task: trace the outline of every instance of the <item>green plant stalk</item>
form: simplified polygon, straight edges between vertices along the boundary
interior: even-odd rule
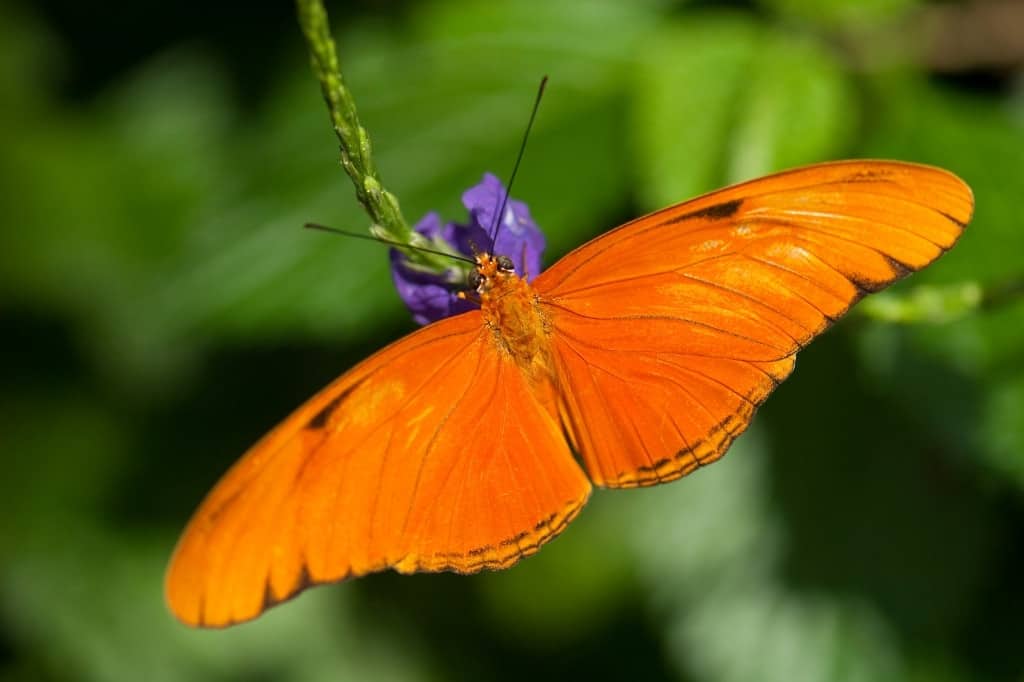
[[[444,249],[444,245],[431,244],[409,227],[401,212],[397,198],[383,187],[374,163],[369,135],[359,120],[354,100],[343,79],[335,45],[331,35],[327,13],[321,0],[296,0],[298,20],[309,47],[313,71],[319,81],[332,124],[340,144],[341,164],[355,186],[356,196],[372,220],[371,233],[377,237],[402,244]],[[453,262],[443,257],[411,249],[401,249],[412,264],[432,271],[443,272],[453,267]]]
[[[986,303],[986,294],[981,285],[973,281],[948,285],[920,285],[903,294],[886,292],[870,296],[857,307],[861,315],[877,321],[900,324],[942,324],[954,321],[976,312]]]

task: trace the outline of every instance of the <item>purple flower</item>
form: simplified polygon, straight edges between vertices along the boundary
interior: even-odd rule
[[[545,240],[543,234],[534,222],[525,203],[509,198],[502,221],[495,227],[495,216],[505,198],[505,188],[494,174],[486,173],[480,183],[464,192],[461,200],[469,213],[468,224],[443,223],[436,212],[427,213],[413,228],[431,242],[444,242],[454,251],[471,259],[478,251],[507,256],[514,262],[516,274],[532,279],[540,272]],[[390,253],[392,277],[399,295],[412,313],[415,321],[422,325],[478,307],[476,303],[458,298],[456,293],[466,289],[464,269],[455,265],[442,272],[430,271],[412,266],[400,251],[392,248]],[[497,229],[496,242],[490,237]]]

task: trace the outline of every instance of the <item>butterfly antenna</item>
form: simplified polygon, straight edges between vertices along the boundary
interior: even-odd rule
[[[304,228],[317,230],[354,238],[367,240],[402,248],[445,257],[475,265],[475,261],[466,257],[442,251],[387,239],[376,236],[353,232],[331,227],[316,223],[305,223]]]
[[[497,234],[501,226],[513,184],[519,169],[536,115],[549,77],[545,75],[541,79],[529,119],[516,158],[512,171],[509,177],[509,181],[501,203],[499,211],[495,214],[494,223],[489,231],[492,245],[496,242]]]

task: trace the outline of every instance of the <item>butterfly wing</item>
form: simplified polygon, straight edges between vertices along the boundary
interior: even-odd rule
[[[498,351],[477,310],[423,328],[359,364],[306,403],[258,443],[221,480],[198,509],[179,542],[166,577],[165,594],[172,611],[187,624],[217,627],[246,620],[309,586],[392,567],[402,572],[447,570],[467,572],[510,565],[561,531],[584,503],[591,487],[570,453],[555,416],[541,404],[519,368]]]
[[[810,166],[730,187],[635,220],[582,246],[541,274],[534,282],[554,330],[552,336],[561,389],[563,421],[595,484],[625,488],[673,479],[722,456],[734,438],[746,428],[756,408],[793,369],[796,352],[867,294],[931,263],[957,240],[971,216],[974,203],[969,188],[952,174],[936,168],[895,162],[849,161]]]

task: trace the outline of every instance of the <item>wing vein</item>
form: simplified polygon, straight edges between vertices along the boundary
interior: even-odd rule
[[[764,308],[781,317],[790,321],[795,325],[805,330],[808,338],[816,334],[815,330],[810,329],[797,319],[762,300],[748,294],[740,290],[709,280],[686,273],[678,273],[684,277],[705,285],[743,298]],[[801,340],[795,337],[789,332],[777,325],[757,317],[756,321],[763,322],[775,328],[778,332],[790,337],[795,345],[802,346]]]
[[[483,360],[483,352],[478,356],[476,369],[470,377],[470,381],[460,394],[443,419],[438,423],[428,441],[422,457],[418,463],[416,475],[414,479],[413,488],[409,498],[410,502],[406,512],[399,536],[404,536],[407,530],[412,507],[418,493],[424,466],[441,431],[447,423],[451,416],[459,407],[465,399],[470,385],[478,372]]]
[[[685,317],[676,317],[662,314],[650,315],[632,315],[601,317],[586,314],[550,300],[544,300],[545,304],[565,311],[581,318],[602,322],[635,320],[664,321],[690,324],[694,326],[712,330],[727,335],[776,351],[785,353],[788,349],[783,349],[754,338],[715,326],[709,323]]]

